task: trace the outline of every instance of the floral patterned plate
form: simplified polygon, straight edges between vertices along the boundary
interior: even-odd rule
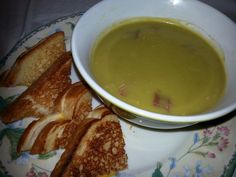
[[[128,156],[129,169],[118,173],[116,177],[210,177],[232,177],[236,164],[236,112],[233,113],[214,121],[204,123],[183,129],[163,131],[148,129],[133,125],[124,120],[120,119],[123,132],[126,144],[126,149]],[[51,172],[63,151],[63,150],[54,151],[44,155],[31,155],[26,152],[19,154],[16,153],[16,145],[25,127],[31,122],[33,118],[26,118],[26,119],[7,125],[0,122],[0,177],[21,177],[25,176],[30,177],[49,177]],[[28,35],[16,45],[6,57],[0,60],[0,66],[1,72],[10,67],[13,63],[19,54],[35,44],[41,39],[57,31],[63,30],[65,32],[67,49],[70,50],[70,40],[73,28],[75,24],[79,19],[81,14],[77,14],[61,18],[37,29]],[[14,87],[10,88],[0,88],[0,109],[4,109],[4,107],[12,101],[26,88],[24,87]],[[78,81],[77,73],[73,67],[71,77],[73,82]],[[96,99],[93,99],[93,106],[100,104]]]

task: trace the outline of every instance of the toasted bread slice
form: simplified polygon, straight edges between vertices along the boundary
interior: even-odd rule
[[[97,119],[92,119],[88,118],[81,121],[77,128],[77,131],[74,132],[73,136],[70,140],[70,141],[67,145],[65,149],[65,150],[61,156],[59,161],[57,163],[52,172],[50,176],[53,177],[57,177],[61,176],[64,170],[70,162],[72,158],[72,156],[76,149],[80,141],[87,131],[90,126],[95,122],[99,120]]]
[[[127,168],[127,156],[124,148],[125,144],[120,124],[118,119],[116,115],[110,114],[99,120],[91,125],[91,126],[81,140],[75,152],[74,153],[70,162],[63,172],[61,176],[66,177],[70,176],[71,177],[83,176],[90,177],[95,177],[104,175],[108,175]]]
[[[70,73],[71,71],[72,57],[70,52],[66,52],[66,53],[59,57],[57,61],[44,73],[24,92],[11,104],[1,113],[2,121],[5,123],[10,123],[21,119],[25,117],[33,116],[36,117],[40,117],[45,116],[51,114],[54,110],[54,106],[57,96],[61,93],[71,85]]]
[[[56,139],[56,147],[65,148],[67,148],[67,145],[71,143],[71,139],[73,139],[74,135],[75,132],[78,131],[80,126],[81,126],[81,122],[82,122],[87,119],[96,119],[101,118],[105,115],[110,114],[112,113],[107,111],[109,110],[106,108],[100,109],[102,108],[97,109],[97,108],[95,109],[89,113],[87,104],[89,103],[87,102],[83,102],[83,98],[82,101],[78,102],[81,104],[76,104],[81,106],[78,106],[82,109],[77,109],[76,112],[77,117],[75,117],[75,113],[72,118],[72,120],[74,120],[67,124],[61,136]],[[93,115],[94,117],[91,116]],[[93,112],[95,113],[92,113]]]
[[[29,125],[25,130],[20,139],[18,143],[17,150],[18,153],[23,151],[27,151],[31,150],[32,147],[35,141],[38,136],[38,135],[41,131],[47,124],[51,122],[55,122],[57,120],[63,120],[65,119],[63,115],[64,114],[58,113],[57,114],[53,114],[42,118],[38,120],[35,120],[29,124]]]
[[[78,118],[83,119],[87,116],[88,112],[90,112],[92,109],[92,96],[89,91],[84,85],[82,82],[78,82],[73,84],[72,84],[69,89],[66,90],[65,93],[62,94],[62,96],[58,96],[58,100],[57,98],[55,108],[55,112],[63,112],[64,116],[71,119],[73,116],[74,115],[79,114],[78,117]]]
[[[42,154],[61,148],[65,148],[70,141],[74,134],[78,129],[81,120],[85,119],[88,114],[92,109],[91,103],[92,101],[92,97],[90,93],[81,82],[77,82],[79,83],[72,84],[64,93],[60,98],[56,107],[55,111],[63,113],[66,119],[72,120],[74,121],[67,121],[63,123],[61,120],[56,121],[50,123],[43,128],[39,134],[33,145],[31,150],[31,154]]]
[[[91,93],[87,90],[84,90],[81,96],[81,97],[76,104],[75,108],[74,109],[72,119],[78,122],[79,122],[84,119],[86,118],[90,111],[91,113],[92,109],[92,97]]]
[[[58,120],[52,121],[47,124],[43,127],[41,131],[38,135],[34,142],[30,151],[31,154],[44,154],[53,150],[59,149],[60,147],[56,145],[56,139],[62,136],[63,132],[66,127],[71,121],[72,120],[66,119],[62,120]]]
[[[74,132],[73,135],[70,140],[69,143],[65,143],[68,145],[64,147],[65,149],[60,159],[57,163],[52,173],[51,172],[51,177],[56,177],[61,176],[64,170],[69,163],[71,158],[72,158],[72,155],[76,149],[81,139],[87,131],[92,124],[93,123],[97,121],[106,115],[111,114],[113,114],[107,108],[102,105],[101,105],[97,107],[87,115],[86,119],[83,119],[83,120],[75,118],[74,120],[78,123],[77,126],[77,127],[70,125],[75,128],[67,130],[74,130],[69,132]],[[78,122],[78,120],[82,120],[79,123]],[[62,143],[60,144],[63,144],[63,141],[61,141]],[[75,121],[73,121],[74,122],[75,124]]]
[[[93,111],[89,112],[89,115],[88,113],[87,118],[100,119],[105,116],[109,114],[113,114],[112,113],[107,107],[103,105],[100,105],[96,107]]]
[[[56,61],[58,57],[62,55],[66,50],[64,39],[64,32],[57,32],[45,38],[38,43],[34,46],[25,52],[23,53],[18,57],[13,65],[7,73],[5,72],[2,76],[0,83],[1,86],[10,86],[23,85],[27,86],[31,85],[34,81],[38,79],[41,74],[43,73]]]
[[[101,118],[106,114],[108,114],[107,109],[105,112],[105,109],[96,109],[90,112],[94,112],[93,115],[97,117],[91,117],[92,113],[88,113],[88,105],[87,107],[88,102],[86,102],[80,101],[77,105],[78,108],[78,104],[79,106],[81,108],[76,110],[77,116],[76,118],[74,114],[72,120],[68,125],[67,124],[61,136],[56,138],[56,142],[57,148],[66,148],[68,144],[72,143],[71,142],[72,137],[73,138],[76,131],[78,131],[81,123],[82,122],[86,119],[96,119]],[[90,117],[87,116],[90,114]],[[79,100],[84,100],[82,99],[81,99]],[[109,113],[111,113],[110,111]]]

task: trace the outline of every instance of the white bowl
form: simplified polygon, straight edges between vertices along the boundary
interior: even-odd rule
[[[236,44],[236,25],[227,17],[213,8],[201,2],[194,0],[150,0],[146,1],[142,0],[104,0],[89,9],[79,20],[74,29],[72,37],[72,52],[75,63],[80,73],[84,79],[106,104],[113,109],[113,111],[122,117],[136,124],[148,127],[166,129],[177,128],[191,125],[196,123],[210,120],[221,117],[230,112],[236,108],[236,52],[235,48]],[[201,114],[186,116],[177,116],[160,114],[151,112],[135,107],[124,102],[111,95],[98,84],[91,73],[89,63],[89,55],[91,48],[97,37],[102,31],[112,24],[125,19],[133,17],[160,17],[178,19],[190,27],[198,31],[207,38],[212,41],[219,50],[221,50],[225,58],[225,67],[227,75],[227,80],[226,91],[224,97],[218,105],[213,109]]]

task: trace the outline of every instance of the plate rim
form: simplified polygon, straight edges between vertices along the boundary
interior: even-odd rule
[[[69,15],[65,15],[61,17],[55,18],[55,19],[48,22],[44,24],[42,24],[32,30],[23,36],[19,38],[15,44],[10,49],[7,53],[6,55],[1,58],[0,59],[0,73],[3,72],[1,71],[3,67],[6,63],[9,58],[13,52],[15,52],[21,45],[35,34],[40,31],[41,31],[46,28],[50,26],[55,23],[57,23],[61,21],[65,20],[69,18],[79,17],[83,15],[86,12],[76,12]]]

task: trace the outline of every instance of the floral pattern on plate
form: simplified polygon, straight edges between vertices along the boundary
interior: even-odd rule
[[[232,177],[234,171],[236,166],[236,126],[235,111],[219,120],[177,130],[163,131],[148,129],[132,125],[121,119],[121,124],[126,144],[126,148],[129,160],[129,168],[116,174],[116,177],[214,177]],[[0,161],[0,177],[48,177],[63,151],[63,150],[54,151],[44,155],[30,155],[27,151],[20,154],[16,152],[17,143],[25,127],[33,120],[31,118],[6,125],[0,122],[0,150],[1,154]],[[76,14],[58,19],[33,31],[22,40],[18,42],[8,55],[0,60],[0,69],[3,71],[10,67],[18,56],[23,52],[35,44],[41,39],[57,31],[61,30],[65,32],[67,50],[70,50],[70,40],[74,26],[79,19],[81,14]],[[25,88],[18,87],[14,88],[0,88],[0,109],[3,109],[19,95]],[[76,71],[72,67],[72,81],[77,81],[78,77]]]

